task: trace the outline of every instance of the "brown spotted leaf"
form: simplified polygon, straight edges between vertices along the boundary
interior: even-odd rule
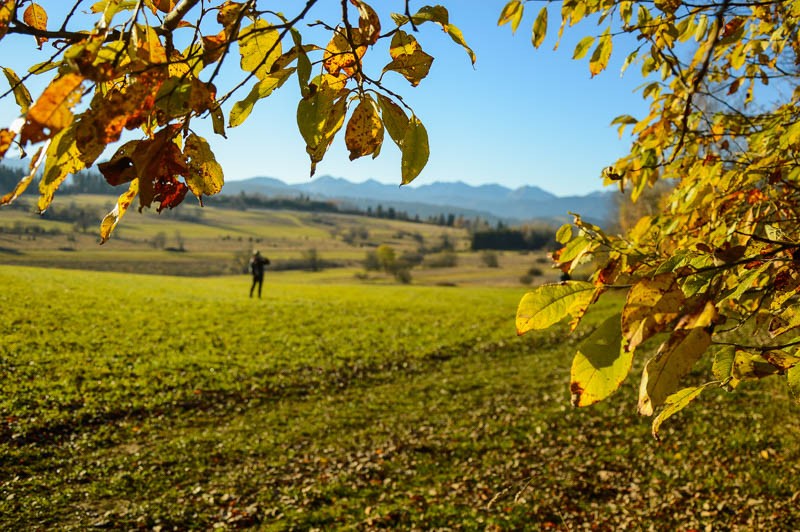
[[[191,192],[200,199],[203,195],[212,195],[217,193],[221,190],[224,183],[224,178],[221,165],[217,162],[207,141],[202,137],[192,134],[185,140],[184,153],[188,168],[188,174],[186,178],[186,182]]]
[[[351,35],[355,48],[355,54],[346,34],[347,29],[341,28],[337,28],[334,33],[332,38],[326,47],[323,56],[323,67],[330,74],[335,76],[342,72],[349,77],[355,73],[358,67],[359,62],[366,52],[367,46],[358,44],[361,38],[358,30],[353,27]]]
[[[39,98],[30,108],[26,117],[26,123],[22,126],[20,143],[24,145],[30,142],[35,143],[50,138],[70,125],[73,120],[72,108],[79,102],[82,92],[82,84],[84,79],[81,75],[70,73],[57,78],[47,87]]]
[[[350,153],[350,160],[374,153],[381,145],[383,141],[384,131],[375,103],[369,96],[365,96],[359,103],[348,122],[345,133],[345,143]]]
[[[365,2],[358,0],[351,0],[351,3],[356,6],[359,14],[359,27],[361,40],[361,44],[372,45],[379,39],[381,27],[380,19],[374,9]]]
[[[383,72],[394,71],[399,73],[409,81],[411,85],[416,87],[428,74],[434,58],[421,50],[417,49],[410,54],[399,55],[383,68]]]

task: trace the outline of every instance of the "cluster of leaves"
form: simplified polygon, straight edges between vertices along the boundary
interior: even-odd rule
[[[742,381],[786,374],[791,393],[800,395],[799,310],[795,299],[800,287],[800,231],[796,222],[800,199],[800,116],[798,80],[800,3],[772,1],[745,4],[728,0],[694,3],[672,0],[649,2],[568,0],[561,5],[561,31],[588,17],[602,27],[600,35],[583,37],[573,53],[576,60],[586,56],[593,45],[589,66],[593,76],[607,67],[614,43],[630,46],[622,71],[639,61],[645,82],[640,93],[651,102],[649,116],[639,119],[627,115],[614,119],[622,134],[630,126],[634,140],[630,153],[602,172],[606,184],[616,183],[635,200],[648,186],[667,182],[672,186],[660,212],[642,217],[624,236],[613,235],[576,217],[573,225],[562,226],[557,238],[564,247],[553,256],[566,273],[587,262],[596,268],[590,282],[572,281],[538,288],[523,298],[518,309],[517,332],[543,328],[570,316],[573,330],[589,307],[605,293],[619,289],[628,292],[623,309],[583,340],[572,366],[573,403],[581,407],[606,398],[625,380],[638,347],[651,338],[659,340],[657,351],[646,363],[641,380],[638,410],[646,416],[661,408],[652,425],[656,438],[661,423],[712,385],[733,389]],[[713,376],[702,386],[681,387],[685,376],[703,356],[713,358]],[[514,0],[507,5],[499,22],[517,27],[522,17],[523,3]],[[546,6],[533,26],[533,44],[539,47],[546,31]],[[758,93],[778,101],[772,108],[756,105]]]
[[[362,0],[341,0],[341,19],[335,27],[319,22],[332,35],[327,45],[304,44],[297,25],[318,1],[309,0],[297,16],[288,20],[283,14],[259,9],[259,0],[202,2],[198,0],[100,0],[90,7],[96,21],[88,31],[67,29],[82,2],[74,2],[58,30],[49,29],[46,8],[29,0],[1,0],[0,5],[0,38],[12,33],[32,35],[40,48],[48,39],[55,39],[56,54],[47,62],[33,66],[22,79],[11,68],[2,67],[22,115],[10,128],[0,129],[0,158],[15,144],[23,154],[30,145],[36,148],[28,175],[0,201],[4,205],[19,197],[43,165],[38,210],[44,211],[67,176],[94,165],[109,145],[119,142],[125,130],[140,130],[144,137],[124,142],[108,161],[97,165],[110,185],[129,185],[100,226],[103,242],[138,195],[140,209],[156,203],[159,211],[179,205],[189,191],[199,198],[219,192],[223,184],[223,173],[207,141],[192,130],[192,119],[210,117],[216,134],[225,136],[226,121],[222,106],[240,89],[250,85],[249,95],[231,105],[227,127],[243,124],[256,103],[295,76],[302,92],[297,111],[297,126],[306,143],[313,174],[352,108],[344,136],[351,159],[380,153],[385,129],[402,152],[402,184],[411,182],[425,166],[429,154],[427,130],[397,94],[385,88],[381,80],[388,71],[400,74],[415,87],[428,74],[433,58],[423,51],[417,39],[404,30],[430,22],[438,25],[475,60],[459,29],[450,23],[446,8],[425,6],[415,14],[392,14],[393,29],[381,34],[382,23],[375,10]],[[363,67],[364,54],[381,39],[389,40],[389,61],[378,78],[370,78]],[[227,57],[238,49],[242,77],[222,96],[214,84]],[[24,83],[30,76],[56,72],[41,96],[34,102]],[[90,104],[80,104],[91,94]],[[351,23],[352,10],[358,21]]]

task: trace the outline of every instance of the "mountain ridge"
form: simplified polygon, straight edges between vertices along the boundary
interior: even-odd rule
[[[585,219],[600,222],[607,220],[612,210],[612,194],[604,191],[594,191],[582,196],[557,196],[537,186],[527,185],[513,189],[496,183],[477,185],[470,185],[461,181],[427,183],[416,187],[388,185],[371,179],[358,183],[352,182],[344,178],[325,175],[305,183],[288,184],[274,177],[262,176],[227,182],[223,188],[223,194],[249,193],[270,196],[292,197],[302,194],[318,199],[332,200],[350,204],[363,209],[381,204],[384,208],[393,207],[406,211],[411,215],[429,216],[432,212],[451,212],[457,215],[486,217],[516,223],[545,220],[555,222],[570,221],[569,211],[580,213]]]

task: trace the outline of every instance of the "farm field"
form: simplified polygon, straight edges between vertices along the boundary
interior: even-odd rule
[[[567,337],[559,330],[515,338],[513,314],[525,287],[407,286],[345,282],[328,271],[315,275],[296,271],[268,276],[263,300],[246,298],[246,277],[178,277],[0,266],[0,416],[0,529],[227,529],[252,527],[266,530],[399,527],[405,529],[693,529],[790,530],[800,520],[800,444],[797,406],[788,404],[783,383],[767,381],[739,386],[735,394],[713,389],[663,427],[663,442],[652,441],[648,420],[636,416],[634,397],[639,383],[632,379],[607,403],[579,411],[569,407],[569,367],[576,343],[618,303],[614,298],[585,320],[577,336]]]
[[[520,279],[534,269],[536,282],[558,279],[558,273],[551,268],[545,250],[533,253],[497,252],[498,267],[487,268],[480,253],[469,251],[470,241],[466,229],[334,213],[320,213],[284,210],[241,210],[183,205],[176,211],[165,211],[159,214],[146,210],[141,213],[132,208],[125,216],[109,241],[99,246],[99,222],[113,204],[112,196],[74,195],[57,199],[49,219],[32,214],[33,206],[21,200],[20,208],[0,210],[0,264],[187,276],[229,275],[246,271],[247,261],[253,249],[258,249],[273,261],[271,270],[302,269],[312,251],[322,261],[323,270],[337,269],[334,277],[351,283],[356,273],[364,274],[363,263],[367,253],[382,245],[392,246],[398,257],[409,253],[425,259],[412,269],[413,284],[432,285],[440,284],[521,286]],[[457,264],[451,267],[430,266],[447,244],[457,254]],[[392,276],[383,273],[369,272],[358,277],[365,282],[394,283]],[[73,218],[78,211],[84,213],[78,223],[60,220],[68,210]]]

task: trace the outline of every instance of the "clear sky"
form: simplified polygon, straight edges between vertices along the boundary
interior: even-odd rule
[[[512,188],[532,184],[559,195],[582,194],[601,189],[600,171],[628,150],[629,139],[620,140],[610,121],[619,114],[643,115],[647,104],[632,91],[642,82],[635,65],[621,78],[622,50],[614,53],[608,70],[591,80],[586,57],[578,62],[570,59],[576,42],[586,33],[600,33],[591,21],[568,30],[558,51],[553,52],[560,4],[552,3],[548,37],[538,51],[529,42],[532,23],[542,3],[528,3],[526,15],[516,34],[495,24],[505,0],[458,0],[443,2],[450,11],[450,20],[460,28],[478,58],[474,68],[464,50],[433,24],[424,24],[416,36],[426,52],[436,57],[428,77],[415,89],[399,76],[389,72],[384,80],[404,96],[428,130],[431,149],[430,162],[413,185],[442,181],[463,181],[471,184],[498,183]],[[227,141],[202,128],[225,171],[226,181],[266,175],[294,183],[309,180],[309,160],[296,125],[297,84],[293,78],[267,99],[259,101],[246,123],[228,131]],[[380,157],[349,161],[341,130],[315,175],[331,175],[359,182],[371,178],[386,183],[400,183],[400,153],[387,135]],[[7,36],[0,44],[0,65],[13,67],[20,75],[30,64],[45,60],[52,51],[48,43],[39,53],[29,37]],[[339,11],[339,0],[320,0],[307,19],[334,20]],[[377,72],[389,60],[385,50],[375,49],[368,51],[364,61]],[[0,124],[8,124],[19,112],[12,98],[0,101]],[[55,22],[61,22],[57,13],[71,3],[64,0],[39,0]],[[287,0],[276,2],[287,15],[295,14],[306,2]],[[403,1],[375,0],[371,4],[397,11],[403,10]],[[35,98],[44,87],[34,81],[29,86]],[[248,90],[243,90],[234,100],[244,98]],[[412,11],[425,3],[412,2]]]

